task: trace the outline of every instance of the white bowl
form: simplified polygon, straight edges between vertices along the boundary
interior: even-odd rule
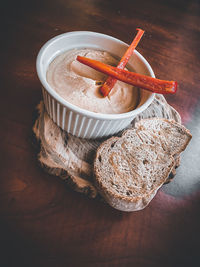
[[[75,31],[62,34],[48,41],[41,49],[37,57],[36,66],[38,76],[42,85],[42,89],[44,102],[47,112],[56,124],[64,130],[78,137],[87,138],[97,138],[104,137],[115,134],[128,126],[135,117],[150,105],[154,98],[154,94],[145,90],[140,90],[140,102],[136,109],[127,113],[117,114],[104,114],[92,112],[78,107],[70,103],[64,99],[47,83],[46,76],[47,69],[52,60],[61,53],[76,48],[92,48],[106,51],[118,57],[122,57],[128,47],[127,44],[115,38],[104,34],[86,31]],[[154,73],[150,65],[140,53],[135,50],[129,61],[129,65],[138,73],[150,76],[155,77]]]

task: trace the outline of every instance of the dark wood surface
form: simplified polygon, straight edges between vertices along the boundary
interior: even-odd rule
[[[23,1],[1,1],[1,62],[0,133],[0,266],[142,266],[200,266],[199,256],[200,232],[200,78],[200,2],[196,0],[186,1],[160,1],[156,0],[146,1],[127,1],[85,0]],[[138,49],[150,63],[157,77],[164,79],[176,79],[180,85],[176,95],[166,97],[168,102],[180,112],[184,124],[188,127],[193,135],[192,141],[182,156],[182,161],[174,181],[162,188],[147,208],[135,213],[126,213],[120,212],[97,200],[93,200],[72,191],[59,179],[45,173],[39,166],[36,158],[37,152],[33,145],[32,130],[35,107],[42,98],[40,84],[36,74],[35,65],[36,56],[40,48],[48,39],[65,32],[77,30],[88,30],[108,34],[130,43],[134,36],[136,27],[144,29],[146,33],[139,45]]]

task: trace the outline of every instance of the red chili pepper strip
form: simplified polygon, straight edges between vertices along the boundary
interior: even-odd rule
[[[172,94],[176,93],[177,89],[177,82],[175,81],[168,81],[162,80],[147,76],[132,72],[120,69],[116,67],[114,67],[92,59],[80,56],[77,56],[77,60],[82,63],[96,70],[113,77],[119,80],[132,85],[155,93],[164,94]]]
[[[144,33],[144,31],[143,30],[138,28],[138,32],[136,36],[127,50],[121,59],[118,65],[117,64],[117,68],[122,69],[124,69],[130,58],[133,53],[134,50],[138,44]],[[114,86],[117,81],[117,79],[110,76],[109,76],[100,89],[100,92],[104,95],[102,96],[107,96],[110,92],[111,90]]]

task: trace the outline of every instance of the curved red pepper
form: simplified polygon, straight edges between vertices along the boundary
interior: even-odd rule
[[[113,77],[116,79],[132,85],[140,88],[148,90],[155,93],[164,94],[172,94],[176,93],[177,89],[177,82],[175,81],[168,81],[162,80],[147,76],[132,72],[117,68],[92,59],[80,56],[77,56],[77,60],[82,63],[96,70]]]

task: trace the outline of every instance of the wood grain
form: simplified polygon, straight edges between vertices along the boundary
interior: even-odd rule
[[[199,76],[200,58],[199,48],[200,38],[200,4],[198,0],[136,1],[126,0],[122,1],[90,0],[75,1],[69,0],[3,1],[1,3],[1,33],[2,39],[1,62],[0,135],[0,266],[143,266],[199,266],[200,215],[199,211],[200,199],[200,167],[199,163],[200,147],[200,80]],[[147,31],[138,48],[151,65],[157,77],[163,79],[177,80],[179,85],[177,95],[167,96],[167,100],[181,115],[183,123],[188,127],[193,135],[193,139],[182,157],[182,163],[173,182],[160,191],[152,203],[144,210],[136,213],[125,214],[114,210],[98,200],[87,199],[82,195],[68,189],[64,182],[42,171],[37,162],[37,153],[32,145],[32,130],[35,107],[42,98],[40,86],[35,69],[35,60],[40,47],[49,39],[61,33],[77,30],[88,30],[105,33],[130,43],[138,26]]]
[[[98,193],[93,180],[93,162],[97,149],[102,142],[109,138],[93,139],[95,140],[79,138],[68,133],[59,128],[53,121],[48,114],[45,108],[43,101],[42,101],[37,105],[38,116],[34,124],[33,129],[39,148],[38,159],[41,166],[44,170],[50,174],[61,178],[75,191],[83,193],[89,197],[94,198],[98,196]],[[135,122],[145,119],[155,117],[160,118],[164,118],[181,123],[181,118],[178,112],[168,104],[163,95],[156,95],[154,100],[150,106],[133,120],[127,128],[134,128]],[[180,164],[180,156],[177,154],[175,165],[166,182],[169,183],[176,173],[176,169]],[[123,131],[120,131],[117,136],[121,136]]]

